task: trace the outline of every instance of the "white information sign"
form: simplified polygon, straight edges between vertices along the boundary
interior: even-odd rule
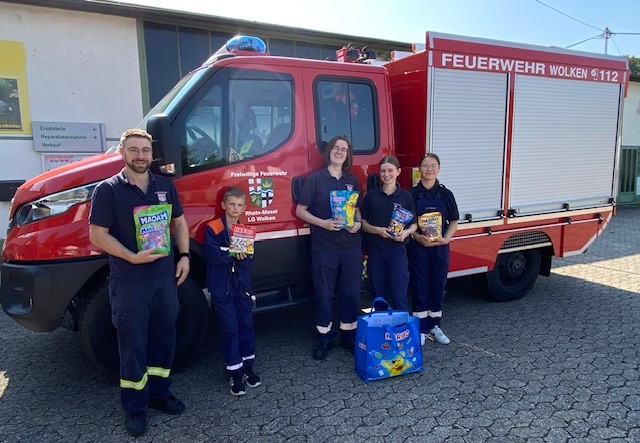
[[[104,123],[51,122],[32,121],[34,145],[35,152],[104,152],[106,144]]]
[[[53,154],[45,154],[41,154],[42,160],[42,166],[43,172],[46,172],[61,166],[69,164],[82,159],[89,156],[94,154],[57,153]]]

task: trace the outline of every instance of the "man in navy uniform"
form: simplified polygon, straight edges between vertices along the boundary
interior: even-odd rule
[[[185,404],[170,393],[170,372],[176,341],[175,325],[179,308],[177,286],[184,282],[190,270],[189,241],[188,227],[175,185],[169,178],[153,174],[148,170],[152,160],[152,136],[142,129],[130,129],[123,133],[120,140],[120,149],[125,165],[122,171],[99,184],[94,193],[90,218],[90,241],[110,255],[109,293],[113,323],[117,330],[119,347],[121,400],[126,416],[125,424],[127,432],[134,436],[142,435],[147,429],[146,408],[150,407],[169,414],[181,414],[185,409]],[[170,247],[168,253],[160,253],[155,249],[138,250],[134,212],[155,205],[170,205],[174,234],[180,257],[176,266]],[[166,244],[170,243],[167,235]]]

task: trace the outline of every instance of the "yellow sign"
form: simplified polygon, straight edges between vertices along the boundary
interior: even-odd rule
[[[31,134],[31,121],[29,108],[24,44],[21,42],[0,40],[0,134],[12,133]]]

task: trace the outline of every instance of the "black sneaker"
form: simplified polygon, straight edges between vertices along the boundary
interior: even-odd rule
[[[254,373],[252,368],[248,367],[244,367],[244,380],[247,386],[253,388],[257,387],[261,385],[261,379]]]
[[[243,373],[237,374],[239,375],[234,374],[230,379],[230,393],[235,396],[240,396],[246,394],[246,390]]]
[[[318,360],[325,360],[329,351],[334,347],[333,343],[325,341],[320,341],[313,349],[313,359]]]
[[[170,395],[164,398],[149,398],[149,407],[171,415],[176,415],[180,414],[184,412],[186,408],[185,404],[181,400],[170,394]]]
[[[128,434],[135,437],[143,435],[146,431],[147,425],[147,419],[146,414],[143,410],[142,412],[126,413],[125,426]]]

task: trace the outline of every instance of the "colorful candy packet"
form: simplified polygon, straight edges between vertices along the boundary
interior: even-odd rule
[[[355,210],[359,195],[359,191],[339,190],[330,191],[330,203],[332,214],[332,218],[341,222],[344,227],[349,228],[354,226],[355,222]]]
[[[405,227],[407,223],[413,219],[414,214],[406,209],[399,203],[394,203],[394,207],[388,229],[389,234],[394,237],[400,234]]]
[[[254,246],[256,234],[256,228],[242,224],[236,223],[231,226],[230,246],[229,249],[229,255],[234,257],[241,253],[249,255],[253,255],[255,251]]]
[[[157,205],[146,205],[135,207],[133,211],[134,222],[136,231],[136,240],[138,251],[151,250],[156,254],[169,253],[171,250],[170,235],[170,225],[172,209],[172,204],[161,204]]]
[[[419,216],[418,223],[423,235],[427,235],[431,238],[440,238],[442,231],[442,216],[440,212],[429,212],[423,214]]]

